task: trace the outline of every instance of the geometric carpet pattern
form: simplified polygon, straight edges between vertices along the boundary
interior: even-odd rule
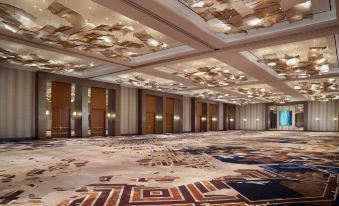
[[[0,205],[86,206],[164,205],[169,206],[244,206],[248,205],[331,206],[339,206],[339,138],[338,133],[320,132],[227,131],[225,132],[193,133],[162,135],[146,135],[127,137],[100,137],[64,139],[54,139],[34,141],[0,143]]]

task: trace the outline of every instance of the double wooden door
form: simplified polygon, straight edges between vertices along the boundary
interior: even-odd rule
[[[53,108],[52,106],[52,137],[69,137],[70,135],[70,110],[69,108],[61,107],[54,106]]]
[[[64,83],[58,82],[52,82],[52,91],[51,89],[52,95],[51,99],[52,121],[52,127],[51,129],[52,137],[70,137],[70,118],[71,96],[71,84]]]
[[[106,90],[107,89],[103,88],[92,87],[91,90],[91,103],[90,116],[89,120],[90,122],[91,136],[105,136],[106,132]]]
[[[101,109],[91,109],[90,121],[91,129],[91,135],[94,136],[104,136],[105,134],[105,110]]]

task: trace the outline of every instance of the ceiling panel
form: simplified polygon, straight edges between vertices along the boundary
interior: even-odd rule
[[[338,61],[337,54],[336,41],[334,35],[320,38],[305,40],[306,41],[293,42],[281,45],[258,49],[250,51],[253,54],[258,58],[258,62],[265,64],[277,73],[281,78],[294,79],[302,79],[329,73],[334,73],[339,72],[338,67]]]
[[[245,75],[245,74],[230,66],[214,58],[206,58],[204,59],[191,61],[174,64],[165,67],[154,68],[157,70],[162,71],[181,77],[191,80],[194,83],[209,87],[216,86],[223,86],[232,85],[244,82],[251,80],[253,81],[254,79]]]
[[[285,22],[292,23],[306,19],[312,19],[315,14],[330,11],[330,6],[329,1],[292,0],[283,0],[279,1],[275,0],[245,0],[247,1],[234,0],[230,1],[226,0],[179,0],[179,1],[201,17],[206,23],[210,29],[216,33],[229,35],[232,34],[247,33],[251,30],[258,30],[274,26]]]
[[[41,49],[23,45],[8,41],[0,40],[0,46],[1,62],[5,62],[27,67],[33,70],[39,70],[64,74],[80,74],[86,70],[99,66],[95,63],[82,59],[58,53]]]
[[[15,33],[38,38],[45,43],[59,45],[66,49],[74,48],[83,51],[91,52],[102,55],[108,58],[123,61],[130,61],[132,57],[136,57],[175,47],[183,44],[140,23],[89,0],[74,1],[64,0],[33,0],[27,1],[5,0],[0,0],[0,10],[1,18],[0,27]]]

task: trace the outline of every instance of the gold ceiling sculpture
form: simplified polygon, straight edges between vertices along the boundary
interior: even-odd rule
[[[18,54],[14,52],[10,51],[0,48],[0,54],[1,54],[0,58],[1,62],[7,62],[16,64],[24,66],[28,66],[34,68],[51,72],[68,73],[76,72],[80,72],[83,71],[89,67],[89,65],[81,64],[66,63],[62,61],[52,60],[48,60],[40,57],[39,55],[32,53],[26,55],[22,54]]]
[[[307,81],[297,82],[295,86],[294,84],[294,89],[298,91],[299,93],[304,94],[311,95],[323,93],[332,92],[338,92],[339,90],[338,82],[337,82],[335,78],[331,78],[323,80]]]
[[[339,93],[333,93],[329,94],[326,94],[314,95],[310,98],[314,101],[322,102],[326,102],[330,101],[339,100]]]
[[[315,95],[311,97],[313,101],[327,102],[330,101],[339,100],[339,93],[333,93],[329,94]]]
[[[237,91],[249,97],[267,97],[271,96],[276,95],[271,89],[260,88],[256,88],[255,87],[251,88],[237,88]]]
[[[233,34],[240,33],[247,33],[247,30],[271,27],[276,24],[287,20],[290,23],[306,19],[313,18],[313,15],[311,1],[307,1],[293,6],[285,11],[284,12],[281,8],[280,0],[248,0],[244,1],[234,0],[179,0],[184,4],[204,19],[210,28],[217,33]]]
[[[82,15],[58,2],[54,1],[47,8],[51,13],[67,21],[70,25],[60,25],[58,28],[48,24],[46,25],[38,25],[36,22],[36,18],[25,11],[21,9],[8,4],[0,3],[0,27],[8,30],[14,33],[21,34],[30,37],[37,37],[46,43],[59,45],[66,49],[73,48],[101,54],[109,58],[125,61],[129,61],[131,57],[135,57],[160,50],[167,47],[167,44],[156,39],[144,30],[142,31],[136,32],[133,26],[121,24],[111,25],[104,24],[96,25],[90,23],[82,17]],[[124,35],[128,33],[132,34],[131,40],[120,40],[114,32],[120,32]]]
[[[194,83],[196,83],[209,86],[225,86],[230,85],[248,80],[246,76],[245,75],[237,74],[233,74],[229,71],[220,67],[209,67],[205,66],[207,67],[201,67],[192,72],[185,72],[179,71],[173,74],[178,76],[182,76],[190,80]]]
[[[155,90],[162,91],[166,91],[171,92],[178,91],[188,88],[181,83],[179,83],[172,81],[163,82],[152,80],[149,78],[144,77],[140,75],[131,75],[130,77],[126,78],[120,78],[112,81],[116,82],[114,83],[122,84],[126,84],[135,86],[139,88]]]
[[[197,92],[192,92],[192,95],[195,97],[206,99],[224,100],[230,99],[228,98],[231,97],[227,94],[219,92],[211,91],[201,91],[203,92],[195,91]]]
[[[315,76],[329,72],[329,63],[322,52],[322,51],[328,47],[323,47],[310,47],[308,53],[307,60],[302,61],[299,55],[294,56],[290,56],[285,54],[284,58],[279,58],[277,53],[268,54],[264,55],[262,59],[258,60],[259,63],[263,63],[265,64],[277,72],[279,76],[283,76],[289,79],[303,78],[307,78],[313,76]]]
[[[289,102],[289,99],[285,96],[268,96],[270,97],[265,97],[264,99],[270,102],[277,104],[286,104],[284,103]]]

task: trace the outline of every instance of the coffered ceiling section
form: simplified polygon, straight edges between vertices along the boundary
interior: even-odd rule
[[[269,69],[275,71],[280,78],[293,79],[300,79],[319,76],[324,74],[328,74],[338,72],[338,62],[336,42],[334,35],[320,38],[296,42],[264,48],[251,51],[251,53],[257,57],[259,63],[266,65]]]
[[[201,17],[206,23],[210,29],[216,33],[221,34],[229,35],[243,33],[248,34],[255,30],[260,30],[266,28],[284,24],[287,25],[307,19],[313,19],[315,15],[322,13],[329,12],[330,10],[330,1],[326,0],[256,0],[177,0],[179,1]]]
[[[295,81],[291,83],[294,89],[298,91],[300,93],[306,95],[309,99],[313,100],[322,101],[327,101],[333,99],[339,99],[339,78],[337,77],[330,78],[314,79],[310,80],[300,81]]]
[[[98,66],[93,62],[89,62],[85,60],[74,57],[69,56],[58,53],[36,48],[23,45],[11,42],[0,40],[0,62],[5,62],[18,65],[29,68],[32,70],[40,70],[50,72],[66,74],[82,74],[86,70]]]
[[[59,45],[65,49],[76,49],[101,55],[112,60],[129,61],[134,57],[141,56],[181,45],[182,44],[165,35],[109,9],[93,2],[90,0],[72,1],[66,0],[32,0],[28,1],[6,0],[0,0],[0,28],[31,38],[33,37],[38,39],[47,44]]]
[[[191,89],[194,87],[185,86],[184,84],[176,82],[176,81],[166,79],[142,73],[134,72],[126,74],[118,75],[106,76],[99,79],[100,80],[113,83],[140,88],[144,89],[148,89],[160,91],[164,91],[173,93],[186,89]]]
[[[243,73],[214,58],[204,58],[206,59],[197,60],[175,64],[167,66],[167,70],[163,67],[159,68],[155,68],[155,69],[173,74],[174,75],[188,79],[194,83],[209,87],[218,86],[226,86],[248,81],[251,77],[248,77]]]
[[[219,92],[208,89],[198,89],[196,90],[191,90],[179,91],[178,94],[181,94],[187,96],[195,97],[199,98],[212,100],[221,102],[237,104],[238,105],[245,105],[247,104],[256,103],[256,102],[250,99],[244,98],[239,97],[227,94],[227,92]]]
[[[292,100],[292,96],[286,95],[272,87],[266,84],[254,84],[256,85],[240,86],[235,86],[231,88],[230,89],[239,93],[245,95],[250,98],[256,98],[262,100],[266,102],[279,103],[284,103]]]

